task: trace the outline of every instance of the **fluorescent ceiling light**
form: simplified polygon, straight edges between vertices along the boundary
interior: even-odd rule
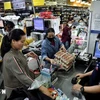
[[[82,1],[80,0],[76,0],[76,3],[80,3]]]
[[[75,2],[75,0],[70,0],[70,2]]]

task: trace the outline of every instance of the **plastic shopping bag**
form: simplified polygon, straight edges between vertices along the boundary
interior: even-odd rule
[[[32,86],[27,89],[30,90],[36,89],[43,85],[44,86],[48,88],[50,86],[51,82],[51,77],[46,76],[42,75],[41,75],[37,77],[31,85]]]

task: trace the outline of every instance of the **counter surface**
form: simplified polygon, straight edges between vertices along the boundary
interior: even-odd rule
[[[57,88],[58,90],[58,88],[62,90],[67,96],[69,98],[71,99],[69,100],[73,100],[74,97],[71,93],[72,86],[71,81],[73,77],[76,77],[74,76],[78,73],[83,73],[85,69],[85,67],[81,66],[79,66],[74,69],[72,69],[68,72],[63,72],[65,71],[59,72],[58,73],[58,79],[56,83],[54,84],[55,88]]]

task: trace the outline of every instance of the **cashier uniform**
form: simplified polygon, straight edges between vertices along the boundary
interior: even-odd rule
[[[26,57],[24,57],[24,55],[19,51],[12,49],[7,53],[6,53],[3,59],[3,68],[4,84],[7,94],[7,97],[9,97],[13,89],[23,87],[28,87],[32,84],[34,80],[33,81],[34,77],[34,74],[30,72],[29,67],[28,69]]]
[[[93,71],[91,76],[90,77],[89,84],[87,85],[92,86],[100,85],[100,65],[99,65],[95,67]],[[92,94],[93,93],[87,93],[85,97],[86,97],[87,100],[100,100],[100,93],[96,93]],[[99,61],[99,63],[100,63],[100,62]]]

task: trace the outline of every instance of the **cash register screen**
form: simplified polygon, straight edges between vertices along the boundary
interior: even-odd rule
[[[99,58],[100,58],[100,42],[98,41],[96,41],[95,44],[94,53],[94,57]]]
[[[44,31],[44,19],[42,18],[34,18],[33,20],[34,30],[37,31]]]

